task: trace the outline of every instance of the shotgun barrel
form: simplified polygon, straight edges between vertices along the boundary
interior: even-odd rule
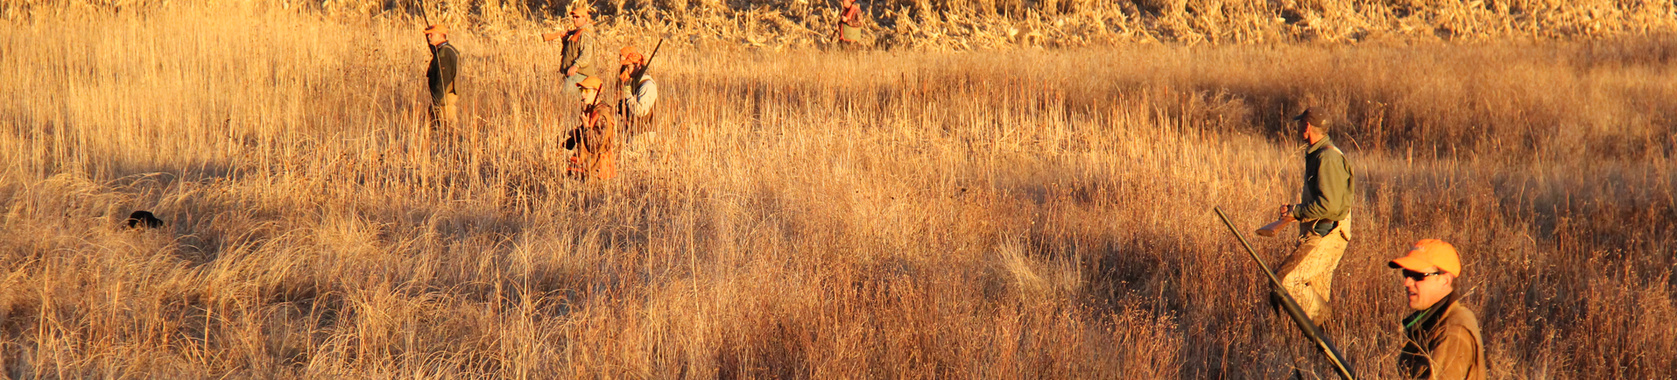
[[[1293,298],[1285,289],[1279,279],[1265,262],[1256,253],[1249,243],[1219,207],[1214,207],[1214,211],[1224,224],[1237,239],[1268,278],[1272,286],[1272,290],[1281,301],[1283,308],[1302,332],[1316,344],[1334,367],[1342,379],[1349,380],[1355,380],[1354,372],[1349,362],[1327,335],[1307,316]]]

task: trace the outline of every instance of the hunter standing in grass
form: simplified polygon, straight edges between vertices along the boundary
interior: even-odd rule
[[[1323,124],[1309,108],[1294,118],[1300,138],[1308,145],[1304,154],[1305,168],[1300,203],[1281,206],[1280,222],[1297,221],[1300,227],[1297,246],[1281,265],[1279,274],[1283,287],[1297,302],[1304,313],[1318,326],[1322,326],[1333,315],[1329,303],[1331,296],[1331,281],[1349,241],[1349,218],[1354,188],[1354,175],[1342,151],[1334,145]],[[1303,344],[1291,344],[1296,377],[1303,378],[1306,372],[1325,373],[1309,370],[1317,367],[1313,347]]]
[[[454,84],[458,68],[459,54],[455,47],[447,41],[447,28],[439,23],[427,27],[424,32],[430,45],[432,56],[426,75],[429,89],[432,97],[431,114],[434,126],[442,126],[453,127],[458,118],[458,98]]]
[[[841,47],[850,48],[858,47],[860,43],[862,27],[861,17],[862,13],[861,8],[855,0],[843,0],[839,22],[834,34],[836,41],[839,42]]]
[[[1414,311],[1401,321],[1405,344],[1399,356],[1399,370],[1405,377],[1420,379],[1462,379],[1481,380],[1485,378],[1485,362],[1482,338],[1475,314],[1460,301],[1452,286],[1463,272],[1459,256],[1454,246],[1441,240],[1425,239],[1415,243],[1405,256],[1390,261],[1388,265],[1401,270],[1409,307]]]
[[[582,100],[581,126],[569,132],[562,146],[575,152],[569,159],[567,175],[581,179],[610,179],[615,177],[615,164],[617,152],[615,141],[617,130],[613,118],[611,107],[599,101],[603,81],[596,77],[589,77],[577,84]]]
[[[585,79],[592,76],[590,60],[594,53],[594,40],[593,21],[591,17],[591,7],[587,1],[574,1],[567,14],[571,22],[571,28],[563,32],[544,33],[543,37],[545,41],[552,41],[560,38],[562,42],[561,59],[561,70],[564,76],[560,89],[568,94],[579,95],[574,88]]]
[[[648,62],[646,57],[638,52],[634,46],[626,46],[620,50],[620,64],[619,79],[621,86],[620,93],[624,95],[620,106],[628,139],[632,142],[639,134],[645,134],[648,141],[657,133],[652,129],[653,107],[658,99],[658,88],[656,83],[646,71]]]
[[[1281,219],[1299,222],[1300,227],[1298,245],[1281,266],[1280,273],[1284,287],[1298,302],[1302,310],[1319,326],[1332,316],[1330,304],[1332,278],[1349,240],[1349,218],[1354,188],[1354,175],[1342,151],[1336,147],[1318,117],[1308,108],[1293,119],[1302,139],[1306,143],[1304,179],[1299,204],[1281,206]]]

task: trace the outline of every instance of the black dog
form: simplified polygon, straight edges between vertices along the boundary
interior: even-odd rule
[[[141,210],[131,213],[126,222],[127,228],[157,228],[163,226],[163,221],[150,212]]]

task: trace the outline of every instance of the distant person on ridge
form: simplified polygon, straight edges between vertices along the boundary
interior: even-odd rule
[[[430,45],[432,56],[426,75],[429,89],[432,97],[431,112],[433,126],[444,126],[453,128],[458,119],[458,96],[455,89],[455,79],[458,71],[459,53],[454,46],[447,41],[447,28],[439,23],[427,27],[424,32]]]
[[[544,41],[562,40],[561,59],[561,71],[564,76],[561,86],[561,91],[573,95],[580,95],[577,85],[593,74],[590,61],[594,54],[595,35],[593,28],[594,24],[590,14],[591,8],[587,0],[575,0],[567,13],[572,27],[563,32],[545,33],[543,37]]]
[[[1402,270],[1402,281],[1412,313],[1401,320],[1405,345],[1397,359],[1401,376],[1416,379],[1457,379],[1484,380],[1486,370],[1482,336],[1475,314],[1463,304],[1454,289],[1454,285],[1463,272],[1459,256],[1455,248],[1447,242],[1434,239],[1425,239],[1415,243],[1405,256],[1390,261],[1387,266]]]
[[[599,101],[603,81],[596,77],[590,77],[577,84],[582,101],[581,125],[568,133],[566,139],[563,143],[564,148],[575,151],[568,161],[567,175],[578,179],[610,179],[615,177],[615,165],[618,148],[615,143],[617,128],[613,120],[613,112],[610,106]]]
[[[854,48],[859,47],[860,43],[862,27],[862,10],[856,0],[842,0],[842,8],[838,25],[834,34],[835,39],[843,48]]]
[[[626,133],[626,145],[636,139],[638,135],[644,134],[646,142],[650,142],[656,135],[656,131],[652,129],[653,119],[653,107],[659,96],[657,82],[646,72],[648,61],[647,57],[639,53],[634,46],[625,46],[620,51],[620,61],[619,79],[621,86],[620,93],[624,94],[620,106]]]

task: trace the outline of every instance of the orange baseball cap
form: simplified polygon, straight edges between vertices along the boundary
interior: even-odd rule
[[[424,30],[424,34],[447,34],[448,32],[447,27],[441,24],[431,24]]]
[[[573,16],[577,16],[588,17],[590,12],[593,10],[590,2],[586,0],[575,0],[572,4],[567,13]]]
[[[644,56],[638,53],[637,49],[632,46],[625,46],[620,51],[620,65],[626,65],[631,63],[644,64],[645,60]]]
[[[596,90],[600,89],[603,85],[603,81],[597,77],[590,76],[579,82],[577,86],[587,89]]]
[[[1392,260],[1387,264],[1392,268],[1402,268],[1419,272],[1423,272],[1435,267],[1445,272],[1458,276],[1462,275],[1462,269],[1460,259],[1457,250],[1449,243],[1436,239],[1424,239],[1414,243],[1405,256]]]

